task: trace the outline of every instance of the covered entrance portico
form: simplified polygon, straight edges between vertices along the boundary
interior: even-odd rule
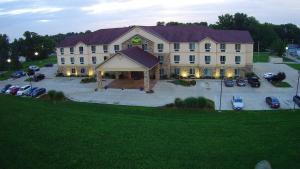
[[[138,47],[133,47],[119,52],[114,55],[101,64],[96,68],[98,85],[97,86],[98,89],[104,88],[104,86],[115,88],[143,88],[146,92],[150,90],[155,84],[155,80],[159,80],[159,62],[157,58],[151,54],[142,50]],[[104,73],[112,73],[116,76],[116,80],[109,84],[104,84],[104,81],[102,80]],[[151,83],[151,78],[155,79]]]

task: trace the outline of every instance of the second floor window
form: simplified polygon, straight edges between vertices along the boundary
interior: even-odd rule
[[[148,44],[142,44],[142,48],[144,51],[148,51]]]
[[[65,64],[65,58],[61,58],[61,64]]]
[[[93,56],[92,59],[92,63],[95,64],[96,64],[97,60],[95,56]]]
[[[220,62],[221,64],[225,64],[226,60],[226,56],[220,56]]]
[[[241,57],[239,56],[235,56],[235,62],[236,64],[240,64],[241,60]]]
[[[211,57],[209,56],[205,56],[205,64],[210,64],[211,60]]]
[[[71,47],[70,50],[70,54],[74,54],[74,47]]]
[[[159,44],[157,45],[158,51],[159,52],[163,52],[163,48],[164,48],[163,44]]]
[[[178,43],[174,43],[174,51],[179,51],[180,49],[180,44]]]
[[[108,46],[107,45],[103,45],[103,49],[104,53],[107,53],[108,51]]]
[[[206,52],[210,52],[211,48],[211,44],[209,43],[205,43],[205,50]]]
[[[70,60],[71,64],[74,64],[74,57],[71,57]]]
[[[92,53],[96,53],[96,46],[91,46],[91,49]]]
[[[164,60],[164,56],[158,56],[159,62],[161,64],[163,64]]]
[[[84,64],[84,57],[80,57],[80,64]]]
[[[180,61],[180,56],[178,55],[174,55],[174,63],[179,63]]]
[[[60,48],[60,51],[61,55],[64,55],[64,48]]]
[[[195,51],[195,43],[189,43],[189,50],[191,51]]]
[[[119,45],[114,45],[114,51],[117,52],[119,51]]]
[[[235,48],[236,52],[240,52],[241,48],[241,44],[235,44]]]
[[[195,55],[190,55],[189,58],[190,64],[194,64],[195,62]]]
[[[79,53],[82,54],[83,54],[83,47],[79,47]]]
[[[220,43],[220,50],[221,52],[225,52],[226,50],[226,46],[223,42],[221,45]]]

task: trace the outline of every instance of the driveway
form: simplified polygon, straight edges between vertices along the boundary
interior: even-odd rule
[[[51,68],[41,68],[40,72],[46,74],[46,79],[39,82],[33,82],[33,86],[44,87],[48,90],[52,90],[63,91],[67,97],[75,101],[84,102],[102,103],[113,104],[127,105],[148,106],[152,107],[159,106],[174,102],[175,98],[182,98],[203,96],[214,101],[216,109],[219,109],[220,84],[221,86],[220,80],[197,80],[196,86],[190,87],[186,87],[180,86],[170,83],[166,80],[162,80],[157,82],[153,89],[155,92],[151,94],[146,94],[145,92],[135,89],[112,89],[102,90],[95,92],[96,83],[81,84],[80,81],[83,78],[75,77],[55,77],[57,67],[56,65]],[[275,96],[279,98],[283,109],[289,109],[293,108],[293,104],[292,97],[295,93],[298,73],[297,71],[284,64],[260,63],[256,63],[254,67],[254,71],[258,76],[262,77],[263,73],[268,72],[272,72],[276,73],[280,71],[285,72],[287,77],[286,81],[293,86],[290,88],[275,88],[268,82],[261,77],[261,88],[252,88],[248,86],[244,87],[238,87],[236,86],[231,88],[223,86],[222,110],[232,110],[230,99],[235,95],[243,97],[245,104],[245,109],[250,110],[266,110],[270,109],[265,102],[265,96]],[[29,82],[25,82],[26,76],[18,79],[11,79],[4,81],[0,81],[0,85],[1,89],[5,84],[25,85]],[[112,79],[106,79],[106,84],[110,83]]]

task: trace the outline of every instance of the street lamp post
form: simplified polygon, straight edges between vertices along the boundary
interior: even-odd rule
[[[10,67],[11,59],[9,58],[8,57],[7,62],[9,66],[9,72],[11,68]]]
[[[223,84],[223,79],[221,76],[221,87],[220,94],[219,107],[219,112],[221,112],[222,100]]]
[[[300,72],[300,71],[298,71],[298,75],[297,84],[295,97],[296,96],[298,95],[299,84]],[[294,101],[294,111],[296,107],[296,103]]]

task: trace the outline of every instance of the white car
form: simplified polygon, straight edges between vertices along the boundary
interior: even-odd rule
[[[29,91],[31,87],[29,86],[31,85],[26,85],[22,87],[18,90],[18,91],[16,95],[18,96],[22,96],[28,89]]]
[[[5,94],[10,94],[12,88],[16,87],[17,86],[12,86],[8,88],[5,92]]]
[[[29,69],[33,71],[39,71],[41,69],[39,67],[35,65],[31,65],[30,67],[29,65]]]
[[[238,96],[233,96],[232,101],[232,106],[234,110],[242,110],[244,107],[244,103],[242,97]]]
[[[266,73],[262,76],[266,79],[267,79],[272,77],[276,74],[269,72],[267,73]]]

